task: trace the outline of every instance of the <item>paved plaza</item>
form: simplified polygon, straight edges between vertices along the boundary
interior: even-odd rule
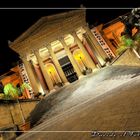
[[[66,86],[57,92],[52,94],[44,99],[39,103],[34,111],[31,115],[31,120],[33,128],[28,132],[20,136],[17,140],[28,140],[32,139],[37,140],[88,140],[93,139],[98,140],[119,139],[117,140],[126,139],[126,140],[133,139],[139,139],[140,137],[134,136],[123,136],[121,131],[130,130],[140,130],[140,81],[140,71],[139,67],[117,66],[110,66],[95,72],[71,84]],[[113,134],[117,136],[111,137],[92,137],[91,132],[96,130],[97,131],[118,131],[120,132]]]

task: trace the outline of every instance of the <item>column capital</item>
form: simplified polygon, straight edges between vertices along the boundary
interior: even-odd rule
[[[53,50],[51,44],[46,47],[47,48],[49,52]]]
[[[65,38],[62,38],[59,40],[63,47],[67,49],[67,45],[64,39]]]

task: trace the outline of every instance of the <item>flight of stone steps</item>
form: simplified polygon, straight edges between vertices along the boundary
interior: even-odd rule
[[[101,82],[101,84],[98,84],[96,87],[96,92],[99,92],[96,94],[101,95],[102,95],[103,91],[105,92],[112,89],[113,87],[118,86],[128,81],[129,81],[136,76],[138,75],[131,73],[133,74],[119,75],[115,75],[112,77]],[[47,112],[44,114],[43,114],[39,121],[36,122],[35,126],[39,125],[40,124],[47,118],[49,113]],[[105,88],[103,87],[104,85],[105,87]],[[52,113],[51,111],[50,113]],[[91,96],[92,98],[92,95]],[[90,99],[90,96],[89,97]]]
[[[31,114],[31,123],[32,123],[34,127],[43,122],[47,119],[47,120],[58,114],[59,114],[71,108],[72,107],[89,99],[98,97],[106,92],[107,92],[127,82],[140,75],[140,67],[128,67],[117,66],[113,67],[108,67],[104,69],[100,70],[100,71],[93,75],[89,75],[85,77],[81,80],[78,81],[80,82],[69,84],[72,86],[66,87],[66,89],[62,91],[64,92],[58,92],[55,94],[51,94],[51,96],[44,99],[39,103]]]
[[[134,76],[138,76],[135,74],[128,74],[124,75],[117,75],[110,78],[107,80],[117,80],[130,79],[136,77]]]

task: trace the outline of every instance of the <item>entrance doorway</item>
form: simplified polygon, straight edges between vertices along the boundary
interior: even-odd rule
[[[78,77],[76,72],[75,72],[73,67],[68,57],[69,56],[66,56],[64,57],[60,59],[59,58],[59,62],[63,70],[66,77],[70,83],[74,82],[74,81],[78,80]]]

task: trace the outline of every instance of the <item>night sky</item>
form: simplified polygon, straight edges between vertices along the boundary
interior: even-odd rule
[[[8,40],[13,41],[22,33],[38,20],[40,17],[58,13],[67,11],[72,9],[60,9],[63,8],[79,8],[81,3],[82,4],[87,8],[99,8],[101,9],[87,9],[87,22],[92,25],[92,24],[97,25],[103,23],[105,23],[121,15],[131,11],[131,9],[135,7],[139,7],[138,2],[140,0],[136,0],[138,1],[134,3],[127,1],[129,0],[116,0],[116,2],[113,0],[113,2],[112,3],[105,1],[102,4],[103,0],[101,1],[97,0],[96,3],[92,3],[96,1],[94,0],[68,0],[62,1],[64,0],[59,0],[59,2],[56,0],[47,0],[47,4],[45,1],[46,0],[38,2],[38,3],[34,1],[32,4],[22,3],[22,1],[16,1],[16,3],[10,2],[12,3],[6,3],[6,2],[0,5],[1,8],[7,8],[5,9],[0,9],[0,75],[6,72],[12,67],[15,65],[17,60],[18,60],[18,56],[16,53],[9,49],[8,44]],[[10,8],[31,8],[29,7],[36,8],[34,7],[40,8],[42,7],[47,8],[61,8],[59,9],[41,9],[43,10],[35,9],[7,9]],[[106,8],[108,7],[113,9],[102,9],[102,8]],[[114,9],[115,8],[122,8],[120,9]],[[122,9],[124,8],[130,8],[128,9]]]

